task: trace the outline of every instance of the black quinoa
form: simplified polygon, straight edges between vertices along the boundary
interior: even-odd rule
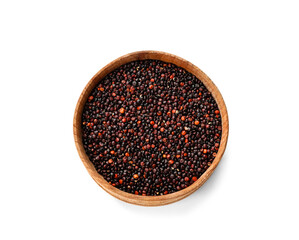
[[[219,147],[222,132],[220,111],[213,97],[200,80],[190,73],[176,65],[154,60],[144,60],[127,63],[109,74],[94,88],[85,105],[82,117],[82,131],[83,143],[86,153],[98,172],[112,185],[123,191],[134,194],[152,196],[169,194],[186,188],[199,178],[213,162]]]

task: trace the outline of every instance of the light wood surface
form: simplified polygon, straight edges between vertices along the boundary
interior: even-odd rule
[[[214,171],[221,159],[226,147],[228,136],[229,126],[227,110],[223,99],[218,89],[208,76],[197,67],[189,62],[177,56],[168,53],[156,51],[140,51],[125,55],[113,61],[100,70],[87,84],[80,96],[75,109],[73,124],[73,131],[76,147],[80,157],[84,165],[91,176],[99,186],[101,186],[106,192],[123,201],[133,204],[147,206],[158,206],[172,203],[180,200],[190,195],[203,185]],[[222,135],[219,150],[212,164],[198,180],[188,187],[177,192],[161,196],[143,196],[127,193],[116,188],[111,185],[98,173],[86,154],[82,142],[81,118],[83,109],[88,97],[95,86],[109,73],[126,63],[137,60],[144,60],[146,59],[152,59],[172,63],[183,68],[194,75],[203,82],[203,83],[212,94],[219,107],[222,120]]]

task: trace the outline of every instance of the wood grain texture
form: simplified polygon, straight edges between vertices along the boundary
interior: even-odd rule
[[[77,150],[82,161],[87,170],[96,183],[100,186],[107,192],[113,196],[123,201],[133,204],[145,206],[157,206],[169,204],[180,200],[188,196],[194,192],[205,183],[214,171],[222,157],[226,147],[228,137],[229,127],[228,116],[226,106],[219,90],[206,74],[193,64],[177,56],[168,53],[156,51],[140,51],[125,55],[111,62],[94,75],[94,76],[87,84],[80,96],[76,106],[73,122],[73,130],[74,138]],[[140,60],[144,60],[149,59],[160,60],[165,62],[172,63],[186,70],[194,75],[203,82],[203,83],[212,94],[218,105],[222,120],[222,135],[219,150],[212,164],[198,180],[188,187],[177,192],[161,196],[143,196],[131,194],[120,190],[111,185],[98,173],[85,152],[82,141],[82,135],[81,122],[82,112],[86,101],[95,86],[109,73],[122,65],[132,61]]]

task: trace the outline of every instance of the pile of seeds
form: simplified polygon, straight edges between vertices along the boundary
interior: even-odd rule
[[[85,105],[82,116],[83,142],[86,153],[98,172],[113,186],[126,192],[146,196],[166,195],[184,189],[196,181],[212,163],[218,151],[221,137],[221,116],[217,105],[211,94],[202,83],[193,75],[176,65],[154,60],[142,60],[128,63],[107,75],[92,92]]]

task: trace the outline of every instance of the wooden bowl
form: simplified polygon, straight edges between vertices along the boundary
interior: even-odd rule
[[[211,175],[220,161],[226,147],[229,127],[227,110],[223,99],[218,89],[205,73],[202,72],[199,68],[187,61],[181,58],[171,54],[157,51],[140,51],[125,55],[111,62],[94,75],[94,76],[87,84],[80,96],[75,110],[73,124],[73,132],[76,146],[80,157],[84,165],[91,176],[100,187],[113,196],[123,201],[133,204],[147,206],[156,206],[168,204],[178,201],[190,195],[203,185]],[[126,63],[137,60],[144,60],[147,59],[160,60],[165,62],[172,63],[186,70],[194,75],[203,82],[203,83],[212,94],[219,107],[222,120],[222,135],[219,150],[212,164],[198,180],[186,188],[177,192],[161,196],[144,196],[131,194],[120,190],[110,184],[98,173],[85,152],[82,141],[82,137],[81,118],[83,109],[88,97],[94,88],[106,75]]]

